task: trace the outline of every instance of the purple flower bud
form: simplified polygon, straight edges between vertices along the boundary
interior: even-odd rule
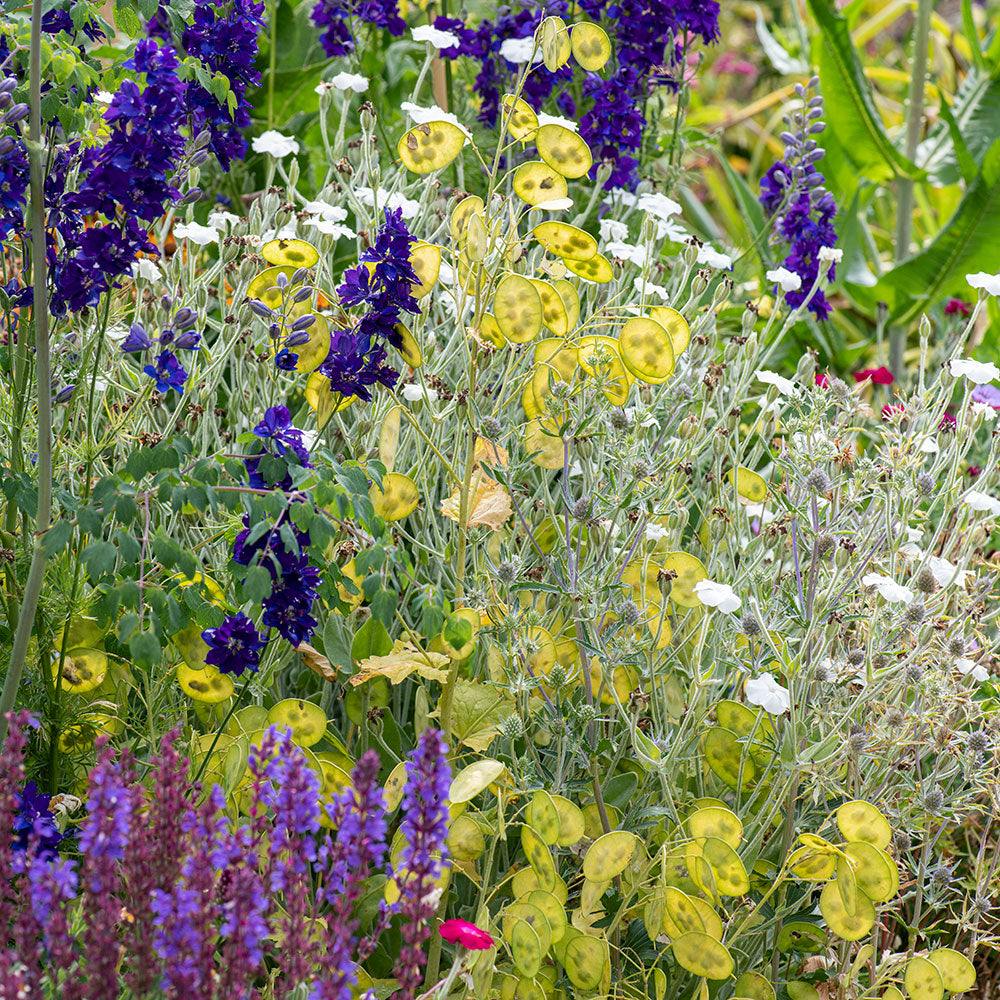
[[[10,76],[0,81],[0,93],[12,93],[16,88],[17,84],[16,77]]]
[[[202,189],[195,187],[186,192],[177,204],[180,206],[188,205],[196,202],[201,199],[203,193]]]
[[[22,103],[13,106],[4,116],[4,122],[10,126],[28,117],[29,111],[29,105]]]
[[[0,137],[0,161],[1,161],[12,152],[15,146],[14,139],[10,136]]]
[[[817,121],[810,125],[808,130],[810,134],[817,134],[825,131],[826,125],[824,121]]]
[[[290,284],[295,285],[305,281],[309,275],[309,269],[304,267],[300,267],[293,273]]]
[[[289,281],[287,275],[283,273],[279,273],[276,278],[276,285],[278,289],[284,289],[288,285]]]
[[[175,344],[175,348],[181,350],[200,350],[201,334],[191,331],[187,331],[177,336]]]
[[[159,333],[158,342],[162,345],[167,345],[173,342],[175,336],[172,328],[165,328]]]
[[[193,166],[198,166],[207,161],[210,157],[208,150],[203,149],[195,152],[189,159],[190,164]]]
[[[200,132],[195,138],[192,143],[192,149],[200,149],[208,145],[212,137],[212,133],[207,129]]]
[[[285,343],[287,348],[292,348],[301,346],[309,341],[309,334],[304,330],[299,330],[291,333],[286,339]]]
[[[153,346],[153,341],[147,334],[143,327],[138,324],[132,324],[127,335],[121,346],[121,350],[125,353],[136,353],[144,351]]]
[[[174,317],[173,323],[175,327],[182,330],[194,325],[197,319],[197,314],[189,307],[185,306],[178,310]]]
[[[293,302],[300,302],[309,298],[312,294],[313,290],[311,286],[306,285],[296,290],[292,297]]]
[[[779,134],[779,137],[785,145],[791,149],[793,149],[798,146],[799,138],[790,132],[784,131]]]
[[[75,389],[75,384],[69,384],[62,389],[55,395],[55,403],[64,403],[69,401],[73,394]]]
[[[7,92],[0,92],[0,110],[10,107],[13,103],[13,98],[11,94]]]
[[[315,316],[311,314],[306,314],[296,319],[292,324],[290,329],[294,332],[306,330],[315,323]]]
[[[274,311],[263,302],[256,299],[250,300],[250,307],[253,312],[265,319],[269,319],[274,315]]]

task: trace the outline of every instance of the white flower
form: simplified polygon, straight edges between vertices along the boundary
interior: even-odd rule
[[[680,224],[673,220],[668,221],[656,220],[656,233],[657,239],[668,239],[672,242],[681,243],[685,243],[690,235],[686,229]]]
[[[362,75],[346,72],[340,72],[332,77],[328,82],[322,82],[315,88],[315,92],[321,95],[332,89],[344,92],[349,91],[360,93],[367,91],[370,82],[368,78]]]
[[[633,193],[621,188],[613,188],[604,199],[604,203],[610,206],[617,204],[627,207],[634,207],[639,197]]]
[[[970,506],[974,512],[988,512],[996,516],[1000,516],[1000,501],[989,495],[973,489],[969,489],[964,495],[963,499],[966,505]]]
[[[654,543],[659,541],[666,537],[668,533],[668,529],[656,521],[652,521],[646,524],[645,533],[646,540]]]
[[[643,276],[638,276],[634,282],[634,287],[637,293],[644,297],[655,295],[665,302],[669,299],[669,293],[665,287],[655,283],[646,280]]]
[[[915,596],[912,590],[896,582],[890,577],[875,573],[868,573],[860,580],[864,587],[873,586],[888,603],[909,603]]]
[[[428,107],[422,107],[409,102],[403,102],[400,109],[407,113],[416,124],[421,124],[429,122],[445,121],[459,128],[469,141],[473,138],[468,128],[462,123],[458,119],[453,113],[447,112],[435,105]]]
[[[544,112],[537,112],[536,117],[540,126],[551,124],[558,125],[574,132],[578,131],[579,127],[578,123],[566,118],[560,116],[550,115]]]
[[[682,208],[680,204],[663,194],[658,192],[641,194],[636,201],[636,207],[661,220],[668,220],[672,216],[680,214]]]
[[[332,222],[342,222],[346,221],[348,214],[347,209],[341,206],[336,206],[320,200],[313,200],[304,202],[303,210],[308,213],[320,216],[324,220]]]
[[[758,380],[766,384],[776,387],[781,395],[792,395],[796,390],[795,383],[791,380],[768,370],[759,370],[754,374]]]
[[[788,689],[780,685],[770,673],[764,673],[758,677],[747,681],[745,685],[745,695],[749,703],[763,708],[769,714],[780,715],[789,710],[791,706],[790,697]]]
[[[219,230],[212,226],[205,226],[195,222],[188,223],[178,223],[174,225],[173,232],[175,239],[187,239],[201,246],[207,245],[218,241],[220,236]]]
[[[766,279],[781,286],[783,292],[790,292],[800,290],[802,283],[801,277],[797,274],[783,267],[780,267],[766,272]]]
[[[114,98],[113,94],[104,90],[99,90],[92,95],[92,100],[97,103],[106,104],[110,105]]]
[[[534,38],[530,36],[521,39],[507,39],[501,44],[500,55],[509,62],[516,64],[522,64],[531,60],[536,63],[542,59],[540,46],[536,51]],[[531,58],[534,51],[534,59]]]
[[[234,226],[240,224],[243,220],[238,216],[233,213],[223,210],[215,210],[210,213],[208,220],[208,224],[214,228],[220,230],[227,226]]]
[[[573,207],[573,199],[565,197],[563,198],[550,199],[533,205],[534,210],[552,211],[563,210]]]
[[[975,681],[980,682],[987,680],[989,675],[986,668],[969,658],[961,657],[956,660],[956,667],[963,676],[971,676]]]
[[[147,258],[139,258],[131,264],[132,275],[134,279],[140,278],[145,280],[154,281],[162,279],[162,273],[158,265],[153,261]]]
[[[966,279],[970,287],[979,290],[984,290],[989,294],[995,296],[1000,296],[1000,274],[991,274],[981,271],[974,274],[970,274],[966,275]]]
[[[422,25],[412,29],[412,37],[414,41],[421,42],[425,41],[429,42],[439,49],[447,49],[457,46],[460,41],[459,37],[453,33],[448,31],[437,29],[429,25]]]
[[[986,421],[991,422],[996,420],[999,414],[996,408],[986,403],[972,402],[970,408],[973,416],[982,416]]]
[[[709,245],[698,248],[697,257],[697,262],[716,269],[728,269],[732,267],[732,258],[728,255],[717,251]]]
[[[964,376],[977,385],[983,385],[993,381],[1000,377],[1000,369],[992,362],[980,362],[970,358],[952,358],[949,363],[950,373],[957,378]]]
[[[402,387],[402,394],[407,401],[414,402],[425,400],[432,402],[438,398],[438,394],[436,390],[432,388],[426,388],[419,384],[408,384]]]
[[[927,454],[934,454],[938,453],[940,449],[939,445],[935,439],[929,436],[923,439],[920,445],[920,452]]]
[[[641,269],[646,264],[647,258],[645,248],[624,242],[614,241],[609,241],[604,248],[605,253],[612,257],[631,262]]]
[[[380,209],[387,208],[394,210],[398,208],[402,209],[402,216],[404,220],[412,218],[419,212],[420,205],[418,201],[407,198],[399,192],[391,193],[380,187],[377,192]],[[375,193],[371,188],[365,187],[354,188],[354,193],[360,202],[370,207],[375,207]]]
[[[624,242],[628,237],[628,227],[625,223],[612,219],[602,219],[599,223],[599,231],[602,240]]]
[[[707,606],[715,608],[723,613],[730,614],[738,610],[743,603],[729,584],[715,582],[704,578],[695,584],[694,591],[700,601]]]
[[[970,575],[968,571],[959,571],[955,565],[943,557],[931,556],[928,561],[928,567],[933,575],[935,580],[940,587],[948,587],[952,582],[960,587],[964,585],[966,576]]]
[[[306,220],[305,225],[315,229],[321,233],[332,236],[336,239],[344,237],[355,238],[357,234],[350,227],[340,223],[321,218]]]
[[[842,259],[844,250],[830,247],[820,247],[818,254],[818,258],[820,262],[840,263]]]
[[[298,141],[275,130],[268,130],[252,140],[252,148],[254,152],[268,154],[279,159],[291,153],[296,155],[300,149]]]

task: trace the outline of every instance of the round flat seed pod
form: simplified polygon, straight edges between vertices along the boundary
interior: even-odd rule
[[[944,992],[944,986],[942,976],[934,963],[920,956],[914,956],[908,960],[904,975],[904,984],[911,1000],[943,1000]]]
[[[500,101],[505,115],[509,116],[507,125],[507,129],[513,139],[524,140],[534,134],[538,128],[538,120],[534,111],[524,100],[505,93]]]
[[[68,693],[81,694],[94,690],[101,685],[107,675],[108,661],[106,654],[98,649],[80,647],[68,650],[64,659],[60,684],[61,690]],[[59,660],[58,655],[52,662],[51,666],[53,679],[59,678]]]
[[[599,809],[596,802],[589,802],[582,807],[585,826],[585,837],[596,841],[604,832]],[[620,816],[618,812],[613,806],[605,805],[605,811],[612,831],[620,824]]]
[[[746,1000],[776,1000],[776,993],[772,984],[761,974],[747,970],[739,976],[733,988],[733,996]]]
[[[291,730],[293,742],[302,747],[309,747],[318,742],[325,734],[327,723],[327,716],[318,706],[310,702],[298,699],[286,699],[279,702],[269,710],[268,721],[270,725],[286,726]]]
[[[791,1000],[820,1000],[820,995],[817,989],[810,984],[804,981],[793,981],[786,984],[786,991]]]
[[[848,858],[841,856],[837,860],[836,882],[845,911],[849,916],[853,916],[857,913],[858,905],[858,884],[854,874],[853,865]]]
[[[384,520],[389,522],[401,520],[413,512],[419,504],[419,492],[416,485],[410,477],[399,473],[387,473],[383,478],[381,489],[375,482],[369,489],[369,497],[376,513]]]
[[[560,826],[559,846],[569,847],[579,842],[585,831],[585,824],[583,812],[575,803],[560,795],[552,795],[551,798],[554,806],[559,814]]]
[[[716,888],[722,895],[737,896],[747,893],[750,887],[745,867],[733,847],[717,837],[697,838],[687,845],[687,855],[689,860],[695,857],[702,857],[711,867]]]
[[[498,284],[494,295],[493,312],[500,330],[506,339],[513,343],[526,343],[534,339],[542,329],[542,304],[537,291],[530,280],[519,274],[507,274]]]
[[[820,909],[830,929],[841,938],[853,941],[862,939],[869,933],[875,921],[875,910],[870,900],[859,890],[857,891],[855,913],[849,913],[843,900],[837,880],[831,880],[825,885],[820,897]]]
[[[551,932],[552,943],[557,942],[564,934],[568,926],[564,902],[551,892],[540,889],[530,890],[524,898],[525,902],[535,907],[544,914]]]
[[[706,932],[707,928],[701,913],[695,903],[695,899],[674,886],[667,886],[662,892],[662,931],[672,939],[692,931]]]
[[[690,340],[690,329],[688,323],[678,311],[672,308],[664,306],[657,306],[650,309],[650,316],[668,331],[671,338],[675,356],[680,356],[687,346]]]
[[[977,980],[975,968],[967,957],[954,949],[942,948],[931,951],[927,958],[937,969],[941,977],[944,988],[953,993],[965,992],[974,988]]]
[[[384,787],[384,795],[385,809],[391,813],[400,805],[404,793],[406,778],[405,762],[400,762],[392,771],[386,780]]]
[[[657,566],[636,560],[627,564],[621,575],[621,583],[631,588],[632,596],[637,603],[643,603],[658,602],[660,595],[657,579]]]
[[[676,575],[672,584],[670,597],[677,606],[691,608],[700,606],[701,602],[694,591],[696,584],[708,576],[705,566],[697,557],[684,552],[676,551],[667,554],[661,565],[662,571],[673,571]]]
[[[727,948],[720,942],[706,933],[694,931],[682,935],[671,942],[673,953],[678,964],[691,973],[706,979],[719,980],[729,979],[734,969],[734,962]]]
[[[585,70],[591,72],[597,72],[606,64],[611,54],[611,43],[605,31],[595,23],[589,22],[582,22],[573,25],[571,33],[571,43],[572,55],[580,66]]]
[[[708,806],[697,810],[688,817],[686,823],[691,836],[696,838],[707,837],[714,837],[722,840],[734,848],[738,847],[742,839],[743,825],[739,817],[725,806]]]
[[[578,134],[558,124],[549,124],[538,127],[534,137],[539,154],[544,161],[565,177],[573,179],[583,177],[592,167],[592,156],[589,146]]]
[[[470,220],[474,215],[482,218],[485,206],[482,198],[474,195],[469,195],[458,203],[452,212],[450,222],[450,233],[454,243],[457,248],[463,245],[467,237]]]
[[[874,902],[885,902],[892,898],[898,886],[898,872],[894,872],[895,862],[888,854],[871,844],[861,841],[846,844],[843,849],[854,864],[854,875],[858,886]]]
[[[581,310],[581,304],[579,294],[572,282],[564,278],[553,279],[552,284],[559,293],[567,312],[569,328],[574,329],[579,321]]]
[[[410,263],[418,279],[418,284],[411,286],[412,296],[418,300],[429,293],[438,279],[441,261],[441,248],[433,244],[420,242],[414,245],[410,253]]]
[[[531,233],[546,250],[565,260],[587,261],[598,253],[598,243],[589,233],[570,224],[556,221],[549,221],[537,224]]]
[[[836,876],[837,868],[837,856],[808,846],[804,846],[796,849],[789,857],[789,868],[798,878],[809,881],[828,881]]]
[[[250,735],[267,727],[267,710],[263,706],[249,705],[235,712],[227,726],[225,731],[230,735],[237,737],[241,735]]]
[[[870,843],[883,850],[889,845],[891,838],[891,829],[887,820],[875,806],[861,799],[845,803],[838,808],[836,815],[837,826],[847,841],[864,841]]]
[[[571,43],[569,31],[563,19],[557,16],[553,16],[543,19],[537,30],[543,56],[543,63],[550,72],[554,72],[567,63],[572,53]]]
[[[780,952],[796,952],[815,953],[824,949],[826,942],[826,934],[824,929],[816,924],[804,921],[796,921],[783,925],[777,940],[777,946]]]
[[[319,253],[313,245],[301,239],[283,239],[279,238],[270,241],[261,248],[260,254],[269,264],[279,266],[289,266],[295,269],[312,267],[319,261]]]
[[[286,265],[271,266],[260,273],[249,283],[246,296],[250,300],[258,300],[273,309],[279,307],[281,302],[281,290],[278,284],[278,276],[283,276],[290,281],[297,268]]]
[[[449,793],[449,801],[454,804],[467,802],[471,800],[498,780],[505,771],[505,766],[497,760],[486,759],[474,762],[461,770],[452,780]]]
[[[538,876],[539,887],[551,891],[555,885],[556,873],[554,862],[548,847],[536,831],[529,826],[525,825],[521,827],[521,843],[527,860]]]
[[[311,408],[316,414],[319,429],[324,428],[334,414],[346,409],[356,401],[357,397],[351,396],[343,396],[338,392],[331,390],[329,379],[320,372],[312,372],[307,381],[305,391],[306,400]]]
[[[569,271],[588,281],[596,283],[607,283],[613,280],[614,274],[612,266],[605,256],[599,253],[586,260],[578,260],[570,258],[564,258],[565,265]]]
[[[398,346],[393,345],[408,364],[414,368],[420,367],[423,363],[422,353],[415,339],[409,329],[402,322],[394,325],[394,333],[400,342]]]
[[[466,137],[462,130],[455,125],[444,121],[434,121],[419,124],[406,131],[399,141],[397,149],[400,157],[407,169],[418,174],[427,174],[445,168],[459,155],[466,141]]]
[[[314,322],[308,329],[309,338],[305,343],[289,349],[298,357],[293,370],[302,373],[310,373],[316,370],[329,356],[331,348],[331,335],[328,321],[322,314],[314,313]]]
[[[734,485],[737,493],[741,499],[749,503],[761,503],[766,499],[768,491],[766,481],[757,473],[742,466],[729,471],[728,476],[730,483]]]
[[[591,376],[600,376],[605,395],[615,405],[623,405],[627,399],[631,377],[625,368],[618,353],[618,343],[614,338],[597,335],[589,335],[580,339],[577,351],[578,365]]]
[[[208,704],[217,704],[228,699],[234,692],[234,683],[230,677],[220,672],[214,665],[206,664],[200,669],[193,668],[183,661],[177,665],[177,678],[182,689],[194,700]]]
[[[743,746],[739,743],[737,735],[728,730],[717,726],[711,728],[705,733],[702,743],[702,751],[709,768],[729,786],[735,788],[740,782],[741,772],[743,788],[751,784],[756,776],[756,769],[751,759],[743,757]]]
[[[639,380],[653,385],[666,383],[673,374],[675,361],[671,339],[667,331],[655,320],[637,317],[627,321],[620,332],[619,341],[619,351],[624,365]]]
[[[542,910],[536,906],[526,901],[515,901],[506,907],[502,916],[502,933],[506,940],[511,941],[513,929],[519,921],[525,921],[537,934],[543,957],[547,953],[552,943],[552,933],[550,925]]]
[[[551,796],[546,790],[541,790],[534,793],[526,811],[525,818],[528,825],[536,831],[544,842],[549,845],[555,845],[559,842],[560,830],[560,822],[559,813]]]
[[[548,432],[547,424],[537,419],[530,419],[525,427],[524,436],[525,451],[531,456],[532,462],[542,468],[553,470],[563,469],[564,464],[564,442],[563,438],[553,433]]]
[[[479,333],[482,339],[496,348],[502,348],[507,342],[494,315],[488,312],[483,314],[479,330]]]
[[[542,306],[542,316],[544,325],[557,337],[565,337],[569,331],[568,314],[559,294],[553,286],[539,279],[529,278],[538,293]]]
[[[583,859],[583,875],[589,882],[601,882],[611,880],[625,870],[635,854],[637,843],[635,835],[626,831],[612,831],[601,836],[591,845]]]
[[[581,933],[570,940],[563,953],[562,962],[567,976],[572,984],[581,990],[594,991],[599,987],[604,977],[605,967],[608,961],[606,942],[602,939]]]
[[[716,704],[715,709],[717,721],[722,726],[741,736],[762,735],[760,734],[774,735],[773,726],[766,714],[730,699],[724,699]]]
[[[516,169],[513,176],[513,190],[518,197],[528,204],[533,206],[553,200],[568,197],[568,186],[565,178],[542,160],[525,162]]]

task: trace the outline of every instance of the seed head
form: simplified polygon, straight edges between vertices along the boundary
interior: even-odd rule
[[[640,610],[638,605],[635,601],[628,599],[621,604],[618,611],[619,617],[624,624],[631,625],[636,623],[640,616]]]
[[[917,491],[923,495],[927,496],[933,493],[936,487],[936,480],[929,472],[923,471],[917,477],[915,483]]]
[[[945,798],[943,791],[938,787],[934,787],[927,791],[924,796],[923,803],[926,810],[930,813],[936,813],[941,810],[944,804]]]
[[[954,656],[963,656],[965,652],[965,644],[964,639],[960,636],[953,636],[948,641],[947,649],[950,654]]]
[[[760,624],[754,614],[748,611],[742,618],[740,622],[740,628],[744,635],[751,638],[760,634],[762,630]]]
[[[917,575],[915,579],[915,586],[918,591],[922,593],[929,594],[933,593],[937,590],[938,585],[933,573],[928,567],[924,567]]]
[[[866,657],[865,650],[859,647],[857,647],[850,650],[847,654],[848,663],[856,667],[864,663]]]
[[[903,617],[905,623],[911,626],[919,624],[926,616],[926,609],[923,603],[915,602],[907,606],[904,612]]]
[[[906,665],[904,673],[907,682],[911,684],[916,684],[922,679],[924,671],[922,666],[919,663],[913,662]]]
[[[484,436],[492,440],[496,439],[502,435],[504,430],[504,424],[500,419],[494,416],[487,416],[482,423],[482,429]]]
[[[855,755],[860,754],[866,748],[868,741],[866,734],[862,732],[854,732],[848,738],[848,746],[851,753]]]
[[[815,494],[826,494],[832,487],[832,483],[829,476],[823,469],[816,467],[807,475],[804,484],[809,491]]]

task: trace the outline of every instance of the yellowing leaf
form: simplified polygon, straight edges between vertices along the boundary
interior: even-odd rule
[[[484,526],[496,531],[512,516],[511,498],[507,491],[501,484],[477,470],[473,475],[470,487],[467,510],[467,527]],[[460,521],[461,507],[461,487],[456,487],[451,496],[441,503],[441,514],[456,521]]]
[[[509,462],[509,455],[506,449],[485,438],[476,437],[474,459],[477,465],[484,462],[491,466],[507,467]]]
[[[300,654],[304,663],[311,669],[328,681],[333,682],[337,680],[337,671],[326,657],[308,643],[302,642],[296,647],[296,651]]]
[[[415,672],[428,679],[442,682],[447,679],[448,672],[445,668],[448,664],[448,657],[440,653],[422,651],[412,644],[403,640],[398,640],[394,643],[392,652],[384,656],[372,656],[359,661],[359,672],[350,678],[350,684],[357,686],[374,677],[381,676],[385,677],[393,684],[401,683],[406,677]]]
[[[462,744],[483,753],[498,734],[498,723],[514,712],[514,703],[502,693],[489,685],[460,679],[456,685],[452,707],[451,734]],[[429,717],[438,717],[439,711],[434,711]]]

